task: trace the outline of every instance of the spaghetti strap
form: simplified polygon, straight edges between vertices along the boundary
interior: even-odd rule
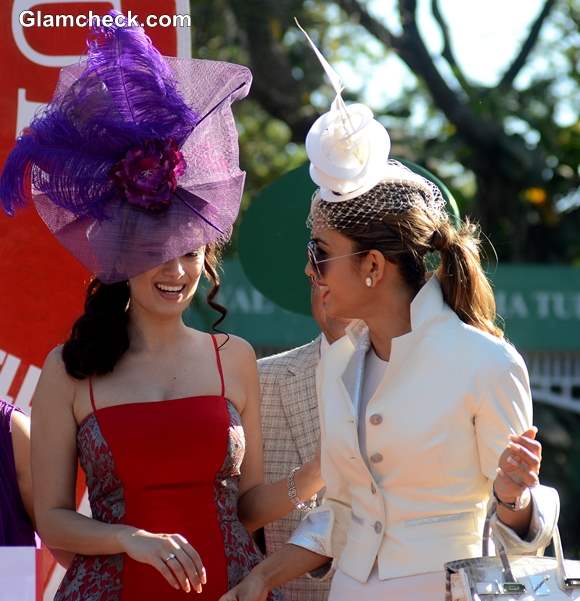
[[[212,334],[210,334],[212,339],[215,351],[216,357],[216,361],[220,377],[221,383],[221,392],[220,396],[224,397],[225,393],[225,388],[223,372],[220,355],[216,337]]]
[[[96,413],[96,409],[94,397],[93,388],[92,378],[89,376],[89,389],[90,399],[93,411],[93,413]]]

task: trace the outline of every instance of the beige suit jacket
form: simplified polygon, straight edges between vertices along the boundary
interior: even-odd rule
[[[310,343],[283,353],[258,360],[262,398],[262,425],[264,452],[264,468],[266,482],[272,482],[286,478],[291,469],[310,460],[317,450],[320,432],[315,376],[320,354],[320,336]],[[303,577],[281,587],[286,601],[326,601],[330,584]],[[288,516],[265,527],[266,550],[269,555],[286,543],[302,518],[299,512],[295,511]]]

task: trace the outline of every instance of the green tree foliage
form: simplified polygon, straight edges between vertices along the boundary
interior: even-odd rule
[[[439,0],[425,0],[441,32],[442,48],[438,55],[429,50],[418,23],[419,0],[397,0],[394,9],[400,25],[396,31],[364,0],[337,0],[333,3],[310,0],[219,0],[212,2],[193,1],[191,7],[194,22],[193,45],[196,56],[238,61],[250,66],[255,76],[250,100],[238,107],[243,163],[248,172],[246,203],[258,189],[304,160],[303,139],[315,116],[329,107],[330,92],[317,61],[293,23],[297,16],[331,59],[357,65],[366,56],[366,77],[372,77],[372,62],[395,54],[409,70],[416,82],[386,107],[375,107],[392,134],[395,149],[400,155],[424,164],[450,184],[466,211],[476,217],[495,245],[500,259],[563,262],[580,261],[580,201],[578,197],[580,144],[580,124],[563,123],[557,116],[565,104],[572,112],[579,105],[578,66],[580,62],[577,33],[580,16],[575,0],[546,0],[514,57],[506,57],[506,66],[495,85],[485,86],[477,82],[477,74],[464,73],[454,52],[450,30]],[[419,105],[426,112],[422,123],[409,126],[409,118]],[[538,56],[544,57],[543,67],[531,67]]]

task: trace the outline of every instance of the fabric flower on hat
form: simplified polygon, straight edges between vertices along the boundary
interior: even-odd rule
[[[177,187],[177,180],[185,171],[186,165],[182,154],[174,140],[149,140],[139,147],[130,149],[124,158],[115,165],[112,172],[113,179],[122,190],[127,201],[136,206],[154,212],[160,212],[168,208],[171,202],[172,195]]]
[[[340,200],[345,200],[366,192],[380,181],[391,147],[389,135],[385,128],[373,118],[373,112],[363,104],[354,104],[347,106],[340,102],[337,98],[333,103],[330,111],[318,118],[309,131],[306,140],[306,150],[311,162],[310,171],[311,178],[321,189],[321,197],[327,201]]]

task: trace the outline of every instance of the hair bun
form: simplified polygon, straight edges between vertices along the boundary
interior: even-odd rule
[[[432,248],[437,251],[441,252],[449,249],[452,242],[449,235],[449,230],[443,231],[440,229],[436,229],[433,233],[430,242]]]

